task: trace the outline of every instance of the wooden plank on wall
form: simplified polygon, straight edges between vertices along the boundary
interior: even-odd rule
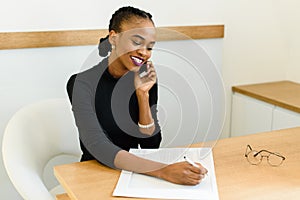
[[[108,31],[104,29],[96,29],[94,30],[77,30],[55,31],[26,32],[0,32],[0,49],[8,49],[31,48],[49,47],[70,46],[93,45],[98,44],[100,38],[105,37],[108,33]],[[177,40],[196,39],[221,38],[225,37],[224,36],[224,25],[209,25],[205,26],[187,26],[165,27],[161,27],[157,28],[157,41]]]
[[[221,38],[225,37],[224,36],[224,25],[210,25],[208,26],[186,26],[166,27],[161,27],[157,29],[158,35],[158,41],[176,40],[197,39]]]

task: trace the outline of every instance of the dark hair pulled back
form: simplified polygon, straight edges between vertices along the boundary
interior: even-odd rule
[[[109,31],[113,30],[117,32],[121,32],[122,31],[121,29],[122,23],[129,21],[134,17],[140,17],[138,18],[149,19],[153,24],[152,16],[151,14],[142,10],[129,6],[125,6],[127,7],[122,7],[117,10],[112,16],[109,23]],[[99,54],[102,57],[106,57],[111,50],[111,45],[108,40],[109,36],[108,34],[105,38],[101,38],[98,46]]]

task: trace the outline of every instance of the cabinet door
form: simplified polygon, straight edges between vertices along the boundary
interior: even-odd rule
[[[239,136],[254,133],[267,131],[271,131],[272,125],[272,114],[274,107],[273,105],[260,101],[238,93],[234,93],[232,97],[231,130],[231,136]]]
[[[273,117],[272,130],[276,130],[280,129],[289,128],[293,127],[300,126],[300,113],[293,112],[289,110],[278,107],[277,106],[274,110]]]

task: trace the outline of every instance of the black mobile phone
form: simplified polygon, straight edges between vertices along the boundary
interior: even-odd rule
[[[139,74],[140,78],[142,78],[148,74],[147,64],[148,66],[147,62],[145,63],[141,66],[139,70]]]

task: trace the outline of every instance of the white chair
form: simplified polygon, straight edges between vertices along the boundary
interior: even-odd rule
[[[72,113],[70,104],[68,99],[62,98],[58,99],[50,99],[35,103],[24,107],[14,114],[7,126],[3,138],[3,149],[2,149],[4,164],[9,177],[16,189],[23,198],[27,200],[54,200],[56,194],[64,192],[57,181],[53,174],[53,166],[68,163],[79,161],[81,153],[79,144],[78,133]]]

